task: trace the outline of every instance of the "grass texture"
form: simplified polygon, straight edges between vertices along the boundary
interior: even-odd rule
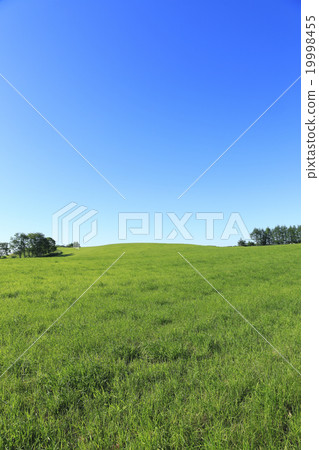
[[[235,312],[183,259],[178,252],[190,261],[247,319],[300,371],[300,245],[221,248],[171,244],[119,244],[92,248],[64,249],[64,256],[52,258],[7,259],[0,261],[0,351],[0,371],[1,375],[124,251],[123,256],[67,311],[65,315],[0,378],[0,448],[161,449],[203,448],[208,449],[287,449],[300,447],[300,375]]]

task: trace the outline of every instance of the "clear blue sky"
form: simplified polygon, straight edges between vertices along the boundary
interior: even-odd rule
[[[176,198],[300,75],[300,6],[298,0],[236,1],[218,2],[198,0],[124,1],[0,0],[0,72],[106,177],[125,195],[125,201],[114,191],[0,78],[1,223],[0,241],[4,241],[17,231],[41,231],[50,236],[52,214],[72,201],[98,211],[98,235],[87,245],[98,245],[117,242],[118,212],[221,212],[228,218],[231,211],[240,212],[248,228],[300,224],[300,80],[181,200]],[[195,236],[193,243],[204,243],[203,223],[190,219],[190,228]],[[226,243],[217,239],[226,220],[215,231],[217,238],[210,245],[234,245],[238,237]],[[132,237],[131,241],[151,241],[152,237]],[[175,242],[183,242],[179,236]]]

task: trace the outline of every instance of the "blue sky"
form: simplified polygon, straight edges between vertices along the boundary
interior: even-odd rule
[[[300,224],[300,80],[286,95],[191,189],[178,201],[178,196],[300,75],[300,6],[297,0],[225,2],[172,0],[153,2],[140,0],[95,2],[51,0],[1,0],[0,5],[0,72],[107,178],[125,195],[125,201],[84,161],[0,78],[1,221],[0,241],[5,241],[17,231],[41,231],[50,236],[52,214],[72,201],[98,211],[98,234],[87,245],[100,245],[118,241],[118,212],[130,212],[174,212],[179,216],[186,212],[223,212],[225,217],[216,228],[214,241],[205,241],[203,223],[191,218],[188,226],[194,237],[192,244],[234,245],[238,236],[226,242],[218,239],[231,212],[239,212],[248,228]],[[153,241],[152,236],[128,236],[131,241]],[[173,228],[166,220],[164,236]],[[90,223],[83,225],[83,233],[90,229]],[[180,235],[174,242],[184,242]]]

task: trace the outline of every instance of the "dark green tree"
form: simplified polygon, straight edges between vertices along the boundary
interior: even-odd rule
[[[301,226],[300,224],[297,228],[296,232],[297,238],[297,243],[301,243]]]
[[[272,231],[272,237],[273,243],[274,245],[278,245],[282,244],[282,237],[281,232],[281,228],[278,224]]]
[[[264,232],[264,240],[265,244],[263,245],[272,245],[273,241],[272,234],[272,230],[268,227],[267,227]]]
[[[50,237],[48,237],[46,238],[47,244],[47,253],[52,253],[56,251],[56,249],[57,249],[55,240]]]
[[[42,256],[47,253],[47,244],[46,239],[43,233],[29,233],[28,236],[29,242],[28,242],[30,254],[31,256],[36,257]]]
[[[8,256],[9,254],[10,248],[9,243],[5,242],[1,242],[3,243],[0,243],[0,256]]]
[[[262,245],[262,241],[263,231],[262,229],[254,228],[250,236],[252,240],[257,244],[255,245]]]
[[[15,234],[10,240],[10,248],[14,254],[18,254],[21,259],[22,253],[25,257],[27,243],[28,239],[27,235],[23,233],[15,233]]]

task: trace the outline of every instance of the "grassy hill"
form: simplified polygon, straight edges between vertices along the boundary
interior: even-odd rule
[[[300,245],[240,248],[221,248],[169,244],[125,244],[92,248],[64,249],[64,256],[52,258],[8,259],[0,261],[0,313],[1,343],[0,370],[1,374],[57,318],[125,251],[121,259],[79,299],[77,303],[0,379],[0,448],[232,448],[298,448],[300,444],[300,376],[180,256],[179,252],[282,353],[293,366],[300,370]]]

